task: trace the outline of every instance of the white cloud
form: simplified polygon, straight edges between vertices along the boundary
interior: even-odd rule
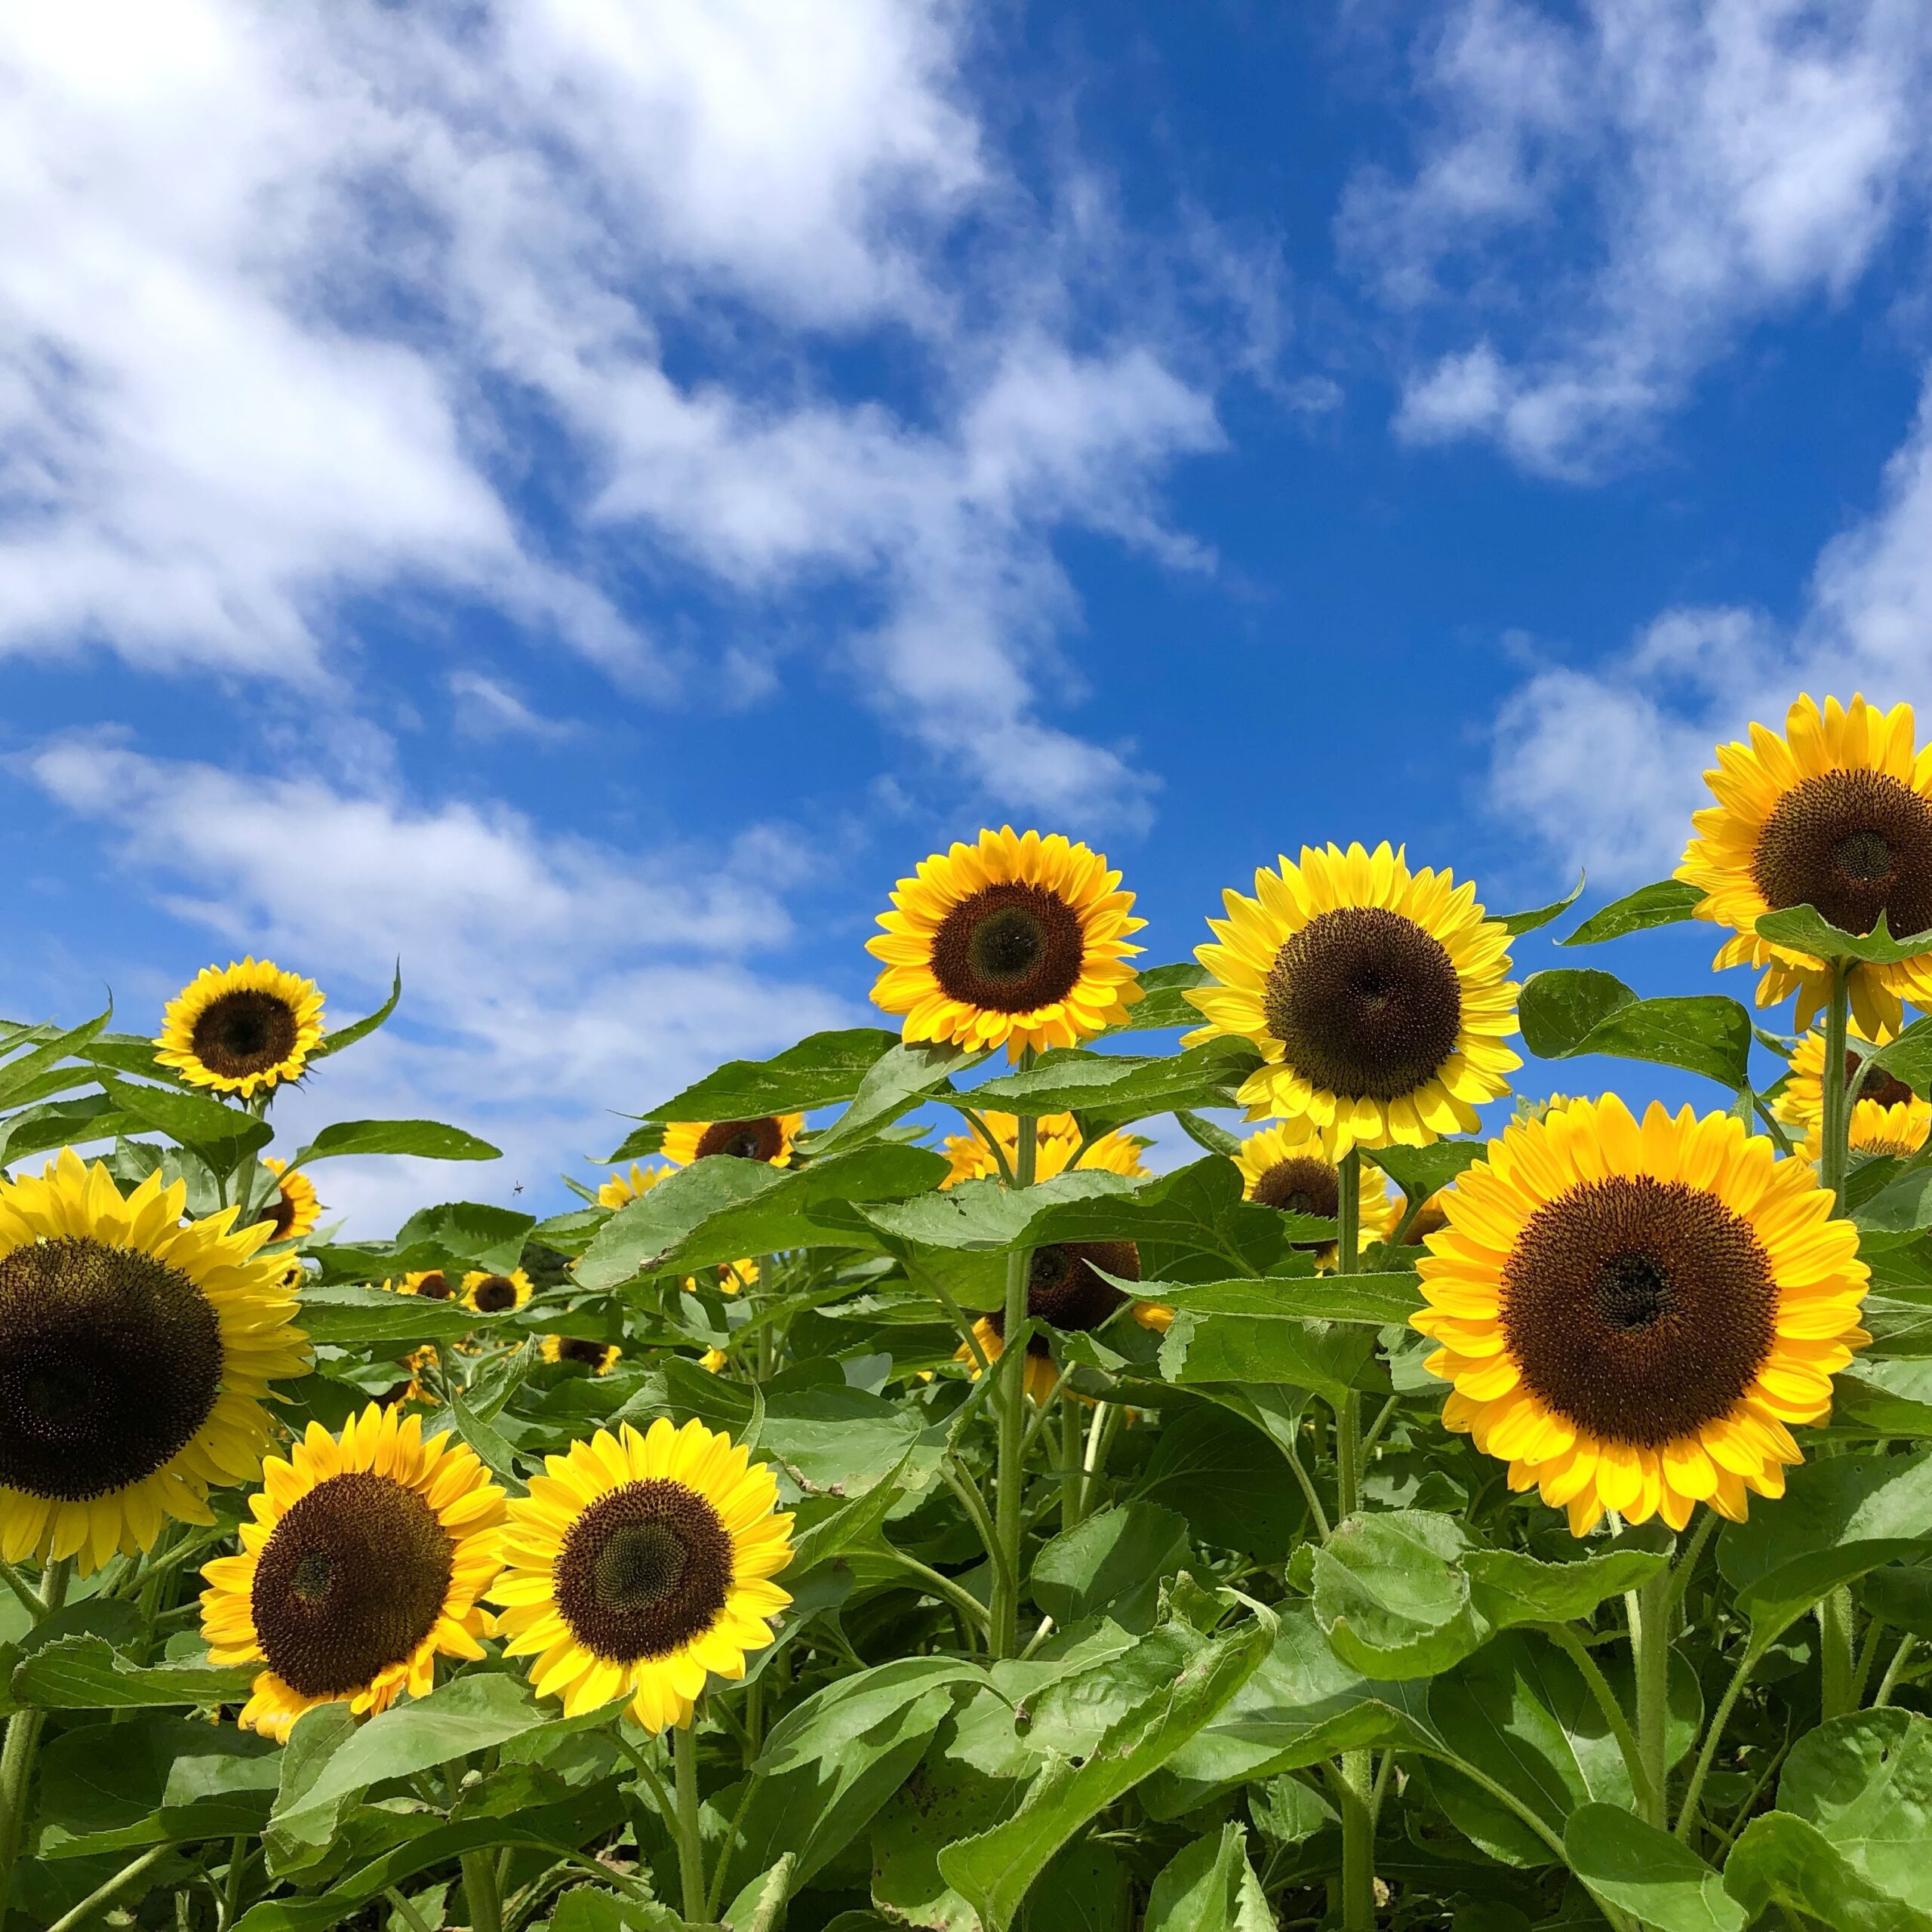
[[[454,701],[456,729],[464,736],[487,741],[508,736],[524,736],[547,744],[564,742],[576,734],[577,727],[568,721],[551,718],[534,711],[516,693],[498,681],[473,670],[451,672],[446,682]]]
[[[1741,737],[1753,719],[1780,729],[1789,703],[1801,692],[1846,697],[1859,691],[1877,704],[1912,701],[1932,724],[1932,380],[1912,434],[1887,466],[1881,503],[1872,517],[1826,546],[1814,571],[1806,609],[1795,627],[1782,630],[1761,613],[1733,608],[1672,609],[1647,626],[1629,649],[1594,671],[1545,668],[1509,697],[1497,718],[1492,801],[1518,830],[1531,832],[1607,887],[1660,877],[1681,856],[1691,812],[1707,799],[1700,780],[1717,743]]]
[[[242,0],[75,0],[0,21],[0,653],[104,645],[149,667],[197,663],[305,681],[348,705],[346,602],[426,589],[495,605],[540,640],[555,634],[635,690],[660,694],[677,666],[612,588],[681,565],[759,612],[808,583],[856,589],[846,663],[883,710],[1017,807],[1135,808],[1145,789],[1118,751],[1070,738],[1042,715],[1065,688],[1052,645],[1078,608],[1051,546],[1059,531],[1098,530],[1183,565],[1199,560],[1163,529],[1153,488],[1176,457],[1217,441],[1211,402],[1147,339],[1106,340],[1055,251],[1051,226],[989,153],[958,76],[965,21],[952,1],[552,0],[393,8],[358,0],[263,9]],[[912,405],[851,394],[848,353],[834,383],[825,352],[887,340],[924,371]],[[934,663],[936,613],[955,633]]]
[[[337,1025],[355,1011],[352,994],[379,997],[400,952],[406,992],[398,1023],[317,1071],[313,1083],[276,1108],[277,1123],[297,1137],[325,1120],[364,1116],[448,1118],[501,1145],[506,1160],[478,1168],[342,1162],[328,1169],[325,1196],[367,1232],[386,1232],[425,1198],[506,1195],[521,1180],[534,1203],[554,1194],[553,1173],[609,1149],[625,1131],[616,1115],[659,1101],[726,1057],[769,1054],[812,1030],[863,1021],[844,1000],[761,968],[758,957],[790,934],[783,892],[798,882],[798,864],[775,834],[752,833],[724,852],[620,851],[540,831],[519,814],[457,803],[424,810],[389,792],[339,789],[317,779],[258,779],[145,755],[97,735],[55,740],[26,756],[20,768],[55,801],[102,831],[121,866],[177,916],[228,948],[269,954],[322,983]]]
[[[1902,214],[1922,199],[1932,78],[1932,15],[1912,0],[1595,0],[1570,24],[1525,0],[1461,0],[1417,54],[1417,83],[1430,115],[1412,176],[1364,170],[1351,184],[1340,225],[1344,251],[1425,344],[1444,331],[1461,345],[1421,351],[1397,417],[1398,431],[1418,441],[1489,435],[1527,465],[1560,472],[1589,470],[1681,399],[1698,373],[1756,317],[1846,293]]]

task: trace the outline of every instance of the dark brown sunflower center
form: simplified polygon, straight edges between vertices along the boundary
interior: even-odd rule
[[[454,1292],[445,1274],[440,1271],[432,1271],[424,1275],[417,1284],[416,1292],[423,1297],[437,1300],[451,1299]]]
[[[1337,1169],[1315,1156],[1291,1156],[1271,1166],[1255,1184],[1253,1198],[1257,1202],[1289,1214],[1333,1218],[1339,1206],[1339,1177]],[[1316,1241],[1294,1244],[1298,1248],[1318,1250],[1327,1244]]]
[[[1847,1051],[1845,1058],[1845,1080],[1858,1100],[1872,1101],[1884,1107],[1909,1103],[1915,1097],[1910,1087],[1882,1068],[1869,1072],[1860,1083],[1860,1060],[1856,1053]]]
[[[1064,900],[1044,888],[1021,881],[988,885],[960,901],[946,915],[934,937],[931,958],[933,974],[947,996],[968,1006],[1008,1013],[1026,1012],[1063,1001],[1079,981],[1084,956],[1084,937],[1078,915]]]
[[[1138,1249],[1132,1241],[1100,1241],[1054,1244],[1034,1250],[1030,1261],[1027,1305],[1028,1315],[1063,1331],[1084,1332],[1099,1327],[1124,1305],[1129,1298],[1101,1277],[1097,1269],[1123,1279],[1140,1279]],[[1051,1353],[1048,1337],[1037,1331],[1029,1340],[1028,1353],[1042,1355]],[[1004,1335],[1004,1310],[995,1310],[988,1318],[995,1334]]]
[[[629,1662],[666,1654],[712,1627],[728,1599],[734,1571],[732,1539],[709,1501],[679,1481],[656,1478],[627,1483],[588,1506],[565,1536],[553,1571],[558,1608],[580,1644],[606,1660]]]
[[[298,1016],[286,1001],[269,991],[241,988],[217,996],[196,1017],[190,1038],[194,1054],[204,1066],[223,1078],[238,1078],[266,1071],[286,1060],[298,1040]]]
[[[224,1358],[217,1316],[198,1287],[185,1275],[139,1251],[107,1245],[85,1236],[33,1241],[0,1257],[0,1483],[35,1496],[77,1501],[118,1491],[158,1471],[189,1442],[214,1408]]]
[[[1442,1208],[1432,1203],[1427,1203],[1414,1215],[1404,1237],[1404,1245],[1420,1246],[1431,1234],[1438,1231],[1447,1225],[1447,1217]]]
[[[585,1364],[593,1368],[601,1368],[605,1357],[608,1346],[602,1343],[574,1337],[565,1337],[560,1340],[558,1348],[558,1358],[563,1361]]]
[[[1268,975],[1261,1001],[1268,1029],[1283,1045],[1284,1062],[1314,1086],[1343,1096],[1391,1101],[1425,1087],[1454,1051],[1460,1032],[1463,1005],[1456,966],[1440,942],[1414,921],[1384,908],[1350,906],[1320,914],[1281,945]]]
[[[1863,934],[1872,931],[1882,911],[1894,936],[1902,937],[1932,928],[1932,804],[1910,787],[1886,774],[1862,770],[1831,771],[1804,780],[1783,796],[1761,829],[1752,862],[1752,878],[1774,909],[1810,903],[1840,930]]]
[[[1604,1440],[1654,1448],[1729,1414],[1749,1386],[1772,1346],[1778,1294],[1767,1255],[1750,1225],[1712,1194],[1684,1183],[1622,1177],[1577,1185],[1545,1204],[1524,1225],[1503,1273],[1500,1318],[1505,1338],[1527,1389],[1546,1407]]]
[[[293,1225],[296,1212],[296,1204],[285,1189],[280,1187],[265,1206],[257,1220],[271,1226],[272,1241],[285,1238]]]
[[[783,1131],[776,1118],[764,1117],[756,1119],[718,1122],[708,1127],[698,1141],[695,1158],[719,1155],[766,1162],[776,1159],[783,1149]]]
[[[481,1312],[500,1312],[514,1308],[517,1305],[518,1290],[516,1284],[506,1275],[491,1275],[477,1284],[473,1297],[473,1306]]]
[[[429,1633],[446,1601],[453,1568],[453,1543],[423,1498],[392,1478],[369,1472],[349,1472],[326,1479],[294,1503],[274,1529],[260,1555],[251,1593],[251,1610],[263,1654],[275,1675],[304,1697],[335,1697],[362,1688],[386,1667],[406,1661]]]

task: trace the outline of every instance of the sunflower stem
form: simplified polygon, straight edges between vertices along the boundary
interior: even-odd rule
[[[1352,1751],[1343,1753],[1337,1789],[1343,1829],[1342,1910],[1344,1932],[1373,1932],[1377,1921],[1374,1872],[1374,1830],[1373,1753],[1367,1751]]]
[[[674,1727],[672,1750],[676,1798],[674,1829],[678,1845],[684,1916],[694,1925],[705,1923],[707,1906],[700,1820],[694,1712],[690,1722]]]
[[[1749,1644],[1743,1652],[1709,1724],[1684,1798],[1675,1828],[1675,1835],[1681,1841],[1690,1841],[1697,1825],[1703,1787],[1729,1718],[1754,1667],[1762,1653],[1755,1644]]]
[[[1649,1772],[1636,1737],[1612,1687],[1577,1631],[1567,1623],[1553,1623],[1540,1626],[1564,1649],[1583,1677],[1618,1745],[1640,1813],[1648,1817],[1657,1809],[1649,1788]]]
[[[1910,1659],[1919,1639],[1909,1633],[1902,1638],[1879,1684],[1873,1700],[1873,1709],[1887,1707],[1902,1673]]]
[[[1062,1469],[1061,1520],[1063,1531],[1075,1528],[1081,1519],[1083,1512],[1084,1430],[1077,1404],[1062,1394]]]
[[[1827,1006],[1822,1081],[1822,1114],[1819,1176],[1820,1184],[1833,1192],[1837,1213],[1844,1211],[1850,1108],[1846,1069],[1850,965],[1840,960],[1832,964],[1830,995]]]
[[[1672,1598],[1670,1571],[1666,1567],[1629,1595],[1636,1692],[1636,1733],[1644,1770],[1643,1789],[1637,1795],[1646,1820],[1661,1828],[1667,1826],[1666,1795],[1669,1764],[1667,1737],[1669,1668],[1672,1647]]]
[[[1849,1587],[1841,1585],[1830,1590],[1817,1605],[1817,1615],[1820,1639],[1820,1716],[1826,1721],[1855,1709],[1854,1651],[1855,1614]]]
[[[1026,1429],[1026,1346],[1011,1345],[1026,1318],[1032,1251],[1023,1244],[1010,1251],[1007,1263],[1003,1320],[1004,1348],[999,1364],[996,1532],[1001,1559],[995,1564],[995,1592],[990,1644],[995,1658],[1011,1658],[1017,1650]],[[1037,1130],[1034,1118],[1023,1114],[1016,1119],[1017,1149],[1013,1185],[1021,1189],[1032,1185],[1037,1170]],[[1023,1071],[1032,1061],[1030,1048],[1020,1057]]]
[[[460,1860],[466,1903],[472,1932],[502,1932],[502,1903],[497,1888],[494,1854],[489,1850],[481,1850],[464,1854]]]
[[[27,1800],[35,1753],[45,1714],[38,1709],[19,1709],[8,1723],[4,1746],[0,1746],[0,1916],[4,1916],[13,1872],[24,1838]],[[41,1591],[34,1599],[33,1620],[37,1626],[59,1608],[65,1601],[72,1567],[72,1558],[62,1558],[46,1564]]]

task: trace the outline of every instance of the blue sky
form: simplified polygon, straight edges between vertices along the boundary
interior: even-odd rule
[[[556,1200],[553,1174],[712,1062],[866,1017],[865,934],[893,879],[937,844],[1011,819],[1100,844],[1142,896],[1151,959],[1184,957],[1223,887],[1306,840],[1392,838],[1476,878],[1493,907],[1540,903],[1588,867],[1593,901],[1669,869],[1712,744],[1807,688],[1924,701],[1932,659],[1932,432],[1924,423],[1932,25],[1903,3],[1112,6],[715,0],[315,7],[75,1],[0,23],[8,162],[0,173],[0,786],[16,853],[0,997],[11,1013],[78,1017],[105,983],[137,1026],[207,958],[262,950],[320,979],[339,1017],[374,1001],[399,953],[409,991],[402,1019],[292,1102],[291,1119],[437,1112],[497,1139],[506,1161],[463,1174],[340,1168],[333,1201],[377,1232],[429,1190]],[[1711,943],[1686,934],[1593,958],[1652,990],[1700,974]]]

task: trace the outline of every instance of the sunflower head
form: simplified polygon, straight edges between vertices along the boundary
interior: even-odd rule
[[[666,1177],[669,1170],[656,1168],[647,1168],[634,1161],[627,1174],[614,1174],[599,1186],[596,1198],[598,1204],[614,1210],[642,1195]]]
[[[1829,1411],[1832,1377],[1869,1338],[1857,1324],[1868,1273],[1852,1223],[1832,1218],[1833,1200],[1803,1161],[1776,1159],[1768,1140],[1749,1137],[1734,1115],[1672,1115],[1654,1103],[1641,1124],[1614,1095],[1510,1128],[1444,1198],[1445,1222],[1420,1266],[1426,1308],[1411,1321],[1441,1345],[1426,1365],[1454,1384],[1443,1420],[1509,1465],[1509,1483],[1567,1510],[1573,1532],[1583,1535],[1610,1509],[1637,1522],[1656,1515],[1681,1530],[1700,1500],[1735,1521],[1745,1516],[1747,1492],[1781,1495],[1786,1466],[1802,1460],[1789,1425],[1822,1420]]]
[[[270,1227],[272,1244],[303,1239],[318,1225],[321,1209],[314,1184],[307,1175],[299,1170],[285,1172],[284,1162],[274,1156],[264,1156],[263,1164],[278,1177],[276,1191],[259,1218]]]
[[[453,1299],[457,1291],[443,1270],[428,1270],[408,1272],[399,1283],[386,1279],[383,1285],[395,1292],[420,1296],[426,1299],[440,1300]]]
[[[758,1261],[746,1257],[733,1262],[718,1263],[712,1272],[712,1280],[704,1284],[728,1297],[733,1297],[755,1284],[761,1276]],[[700,1284],[696,1277],[687,1276],[682,1280],[685,1291],[694,1294],[700,1291]]]
[[[1109,1172],[1139,1179],[1149,1173],[1140,1158],[1149,1142],[1118,1131],[1107,1133],[1083,1146],[1079,1123],[1070,1112],[1038,1116],[1035,1121],[1035,1179],[1041,1181],[1077,1167],[1083,1171]],[[992,1152],[977,1131],[947,1137],[940,1150],[948,1159],[950,1171],[941,1186],[950,1187],[964,1180],[993,1177],[1001,1171]],[[1017,1163],[1019,1146],[1018,1120],[1014,1115],[989,1109],[980,1116],[1004,1152],[1009,1170]]]
[[[1096,1241],[1050,1244],[1032,1251],[1029,1263],[1026,1310],[1029,1318],[1066,1332],[1091,1332],[1112,1318],[1130,1299],[1103,1276],[1138,1281],[1140,1271],[1137,1246],[1131,1241]],[[1026,1392],[1043,1403],[1058,1383],[1048,1335],[1037,1329],[1027,1338]],[[988,1362],[998,1361],[1004,1350],[1004,1311],[995,1310],[974,1323],[974,1334]],[[972,1350],[963,1343],[954,1358],[972,1360]]]
[[[1906,1156],[1918,1152],[1932,1137],[1932,1106],[1916,1096],[1911,1088],[1881,1068],[1861,1074],[1862,1056],[1848,1050],[1844,1063],[1847,1089],[1857,1081],[1848,1124],[1850,1152],[1863,1156]],[[1805,1158],[1816,1163],[1822,1149],[1825,1048],[1823,1032],[1815,1029],[1801,1038],[1792,1056],[1790,1074],[1774,1109],[1779,1120],[1800,1131]],[[1873,1044],[1854,1032],[1864,1046]]]
[[[1755,996],[1766,1007],[1796,992],[1798,1026],[1806,1027],[1829,995],[1830,972],[1820,961],[1761,938],[1755,921],[1768,912],[1810,904],[1841,931],[1868,934],[1883,914],[1896,939],[1932,929],[1932,748],[1916,749],[1913,709],[1903,703],[1883,712],[1855,695],[1848,705],[1801,696],[1789,710],[1783,737],[1753,724],[1749,741],[1719,746],[1717,767],[1705,774],[1716,802],[1693,817],[1695,831],[1675,875],[1704,891],[1696,915],[1733,931],[1713,962],[1719,968],[1742,964],[1764,969]],[[1857,964],[1850,974],[1852,1010],[1868,1039],[1888,1038],[1902,1024],[1901,1001],[1932,999],[1932,954],[1890,964]]]
[[[315,1422],[284,1459],[271,1458],[240,1534],[242,1551],[205,1565],[202,1621],[214,1662],[263,1664],[238,1722],[282,1741],[303,1712],[321,1703],[346,1701],[356,1712],[383,1710],[405,1690],[419,1697],[430,1690],[438,1654],[478,1660],[488,1625],[476,1600],[497,1573],[504,1495],[471,1451],[445,1433],[423,1442],[420,1418],[372,1404],[334,1438]]]
[[[568,1363],[580,1365],[594,1376],[606,1374],[621,1356],[623,1349],[616,1344],[551,1334],[543,1339],[540,1349],[543,1360],[553,1364]]]
[[[904,1015],[904,1038],[986,1049],[1003,1046],[1015,1060],[1026,1047],[1071,1046],[1121,1021],[1142,993],[1128,958],[1141,950],[1128,937],[1144,925],[1103,857],[1059,835],[1015,834],[1009,826],[923,860],[912,878],[901,879],[867,949],[884,963],[872,997],[885,1012]]]
[[[699,1159],[721,1155],[784,1167],[792,1163],[796,1137],[804,1124],[802,1112],[731,1121],[670,1122],[665,1126],[661,1152],[674,1166],[682,1167]]]
[[[1332,1137],[1324,1137],[1306,1119],[1272,1125],[1244,1138],[1234,1158],[1244,1177],[1244,1198],[1288,1214],[1334,1219],[1340,1205],[1340,1171],[1331,1151]],[[1389,1238],[1400,1212],[1380,1169],[1363,1164],[1359,1196],[1358,1247],[1362,1251]],[[1331,1266],[1336,1258],[1337,1242],[1314,1241],[1294,1244],[1316,1256],[1318,1266]]]
[[[635,1720],[653,1733],[686,1724],[709,1675],[741,1678],[746,1654],[772,1641],[771,1622],[791,1601],[771,1580],[791,1560],[790,1516],[777,1511],[777,1479],[766,1465],[750,1463],[746,1449],[694,1420],[679,1429],[661,1417],[642,1435],[627,1424],[546,1458],[547,1474],[532,1478],[528,1497],[511,1503],[506,1570],[490,1594],[503,1608],[498,1622],[510,1656],[534,1657],[531,1678],[539,1694],[559,1696],[569,1715],[628,1697]]]
[[[0,1553],[8,1561],[75,1557],[85,1575],[117,1550],[132,1552],[152,1546],[166,1515],[206,1524],[208,1488],[251,1477],[270,1433],[264,1405],[271,1380],[306,1373],[308,1359],[283,1259],[259,1254],[269,1235],[263,1224],[236,1228],[235,1208],[184,1226],[185,1185],[164,1186],[157,1172],[123,1198],[107,1169],[65,1150],[41,1177],[0,1180]]]
[[[518,1266],[506,1274],[481,1271],[469,1271],[463,1277],[461,1300],[472,1309],[481,1314],[500,1314],[520,1309],[530,1300],[534,1286],[525,1270]]]
[[[251,957],[222,969],[206,968],[167,1005],[155,1059],[189,1084],[247,1097],[299,1077],[322,1037],[323,995],[313,982]]]
[[[1353,1148],[1425,1144],[1444,1134],[1475,1129],[1477,1106],[1502,1095],[1519,1058],[1501,1041],[1515,1030],[1516,986],[1508,983],[1507,934],[1447,872],[1410,872],[1403,853],[1384,843],[1371,854],[1360,845],[1303,850],[1300,863],[1256,873],[1256,897],[1226,893],[1226,919],[1209,921],[1217,941],[1195,949],[1215,983],[1187,993],[1208,1022],[1186,1038],[1192,1044],[1225,1034],[1250,1040],[1264,1060],[1239,1091],[1252,1119],[1274,1114],[1321,1133],[1337,1160]]]

